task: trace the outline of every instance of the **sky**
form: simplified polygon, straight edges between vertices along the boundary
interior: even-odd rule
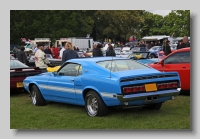
[[[168,15],[171,11],[172,10],[146,10],[153,13],[154,14],[158,14],[164,16]]]

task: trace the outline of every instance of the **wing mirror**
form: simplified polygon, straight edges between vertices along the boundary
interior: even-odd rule
[[[164,66],[164,61],[163,60],[157,63],[160,64],[163,66]]]
[[[58,75],[58,73],[59,72],[55,71],[53,72],[54,76]]]

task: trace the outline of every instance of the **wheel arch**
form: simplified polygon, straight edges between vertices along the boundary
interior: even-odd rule
[[[83,94],[83,98],[85,101],[86,94],[90,91],[95,91],[100,97],[105,104],[106,104],[102,96],[98,90],[98,89],[91,87],[87,87],[89,88],[85,88],[83,91],[82,96]]]

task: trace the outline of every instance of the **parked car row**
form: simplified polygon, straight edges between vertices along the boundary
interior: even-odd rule
[[[124,57],[120,55],[116,55],[116,57],[101,57],[87,58],[83,56],[79,58],[66,61],[64,64],[55,66],[57,67],[48,67],[47,72],[43,73],[43,71],[38,68],[25,65],[13,57],[10,58],[10,89],[24,89],[30,93],[32,104],[36,106],[41,106],[46,105],[46,101],[58,102],[84,106],[87,114],[90,116],[103,116],[107,115],[109,107],[125,108],[134,107],[142,107],[157,110],[159,110],[164,102],[168,100],[173,99],[179,94],[181,90],[190,90],[190,48],[185,48],[174,51],[163,59],[149,57],[150,51],[130,51],[129,53],[123,55]]]

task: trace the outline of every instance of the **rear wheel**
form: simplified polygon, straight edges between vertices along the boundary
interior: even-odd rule
[[[94,91],[90,91],[86,94],[85,101],[85,108],[88,115],[92,117],[97,116],[103,116],[107,115],[108,109],[107,107],[99,95]]]
[[[36,85],[33,85],[31,88],[31,94],[32,104],[36,106],[44,106],[45,105],[45,101],[40,91]]]
[[[150,58],[156,58],[156,55],[154,54],[150,54]]]

